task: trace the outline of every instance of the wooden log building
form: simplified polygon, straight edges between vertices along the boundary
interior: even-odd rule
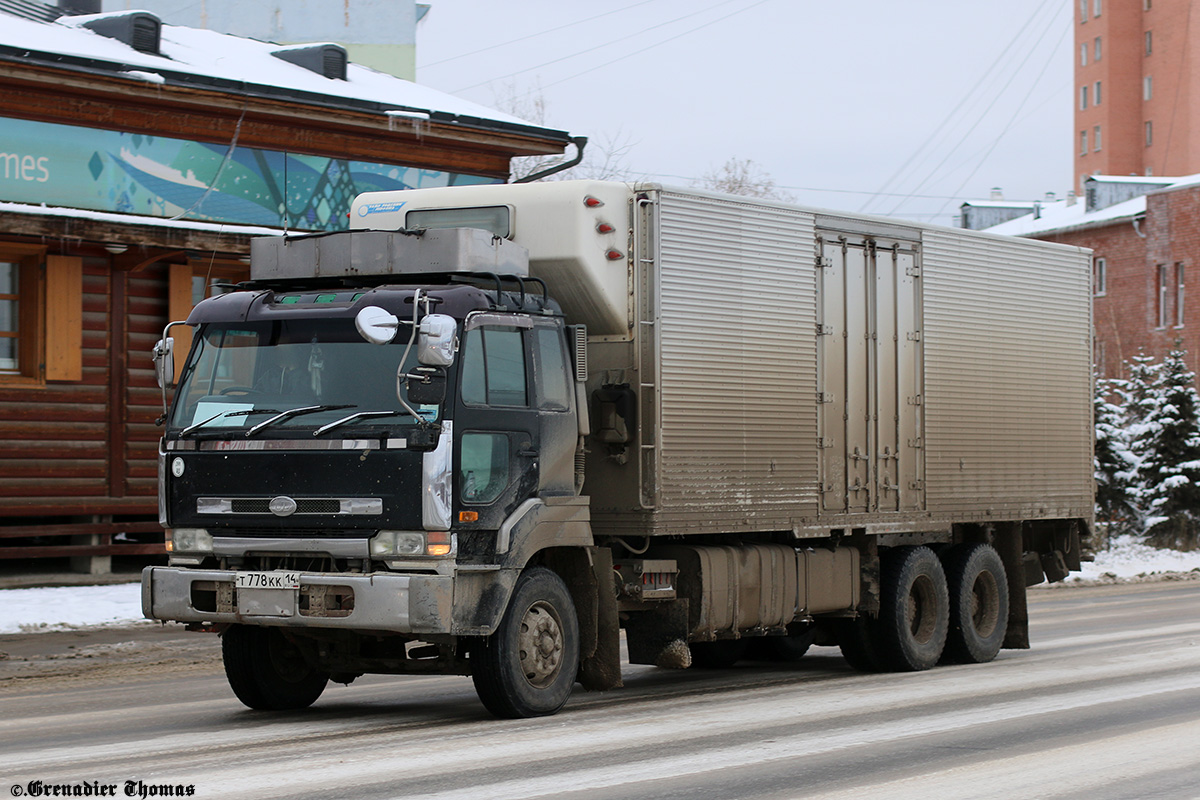
[[[111,556],[162,554],[162,533],[157,521],[156,460],[161,398],[149,352],[169,321],[185,318],[194,302],[248,275],[249,242],[254,236],[345,227],[350,198],[362,190],[506,181],[512,156],[561,154],[570,137],[350,63],[338,45],[283,46],[166,24],[146,11],[77,16],[32,0],[1,0],[0,5],[0,568],[16,559],[69,558],[77,571],[107,572]]]

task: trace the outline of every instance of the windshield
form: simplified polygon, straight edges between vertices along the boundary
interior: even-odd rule
[[[399,335],[396,342],[384,345],[369,344],[357,333],[352,319],[333,320],[294,320],[260,323],[206,324],[184,370],[172,413],[171,426],[198,433],[211,432],[231,433],[229,429],[242,429],[246,432],[322,427],[357,414],[338,427],[394,421],[414,422],[396,396],[396,376],[407,338]],[[437,408],[431,406],[414,407],[427,419],[436,419]],[[417,361],[413,347],[404,371],[409,373]]]

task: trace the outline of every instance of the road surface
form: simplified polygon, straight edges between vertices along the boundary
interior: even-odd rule
[[[468,678],[366,676],[348,687],[331,686],[311,710],[293,714],[250,712],[233,699],[221,671],[216,637],[166,628],[0,637],[0,791],[27,797],[37,781],[143,797],[192,788],[195,797],[452,798],[916,798],[1200,798],[1200,581],[1031,591],[1032,650],[1006,651],[992,664],[936,668],[926,673],[869,675],[851,672],[834,648],[815,648],[796,665],[744,664],[729,670],[680,672],[625,666],[625,688],[602,694],[577,693],[555,718],[495,721],[480,707]]]

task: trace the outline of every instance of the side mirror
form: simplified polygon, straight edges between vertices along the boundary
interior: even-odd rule
[[[162,389],[174,388],[175,371],[174,350],[174,337],[166,337],[158,341],[154,347],[152,354],[158,386]]]
[[[447,387],[447,376],[444,368],[437,366],[417,366],[414,371],[406,375],[406,391],[409,403],[416,405],[440,405],[445,399]]]
[[[395,338],[400,323],[397,317],[384,309],[376,306],[366,306],[359,311],[355,318],[355,324],[359,333],[366,341],[376,344],[388,344]]]
[[[458,345],[457,325],[453,317],[442,314],[428,314],[420,323],[417,357],[419,364],[440,367],[446,367],[452,365]]]

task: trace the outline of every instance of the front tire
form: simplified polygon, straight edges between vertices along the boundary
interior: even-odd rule
[[[571,694],[579,665],[579,628],[575,608],[567,588],[558,575],[542,566],[525,570],[518,580],[508,607],[495,634],[479,641],[470,656],[472,677],[478,696],[489,712],[500,718],[522,718],[551,715],[560,710]]]
[[[950,603],[950,623],[943,661],[950,663],[985,663],[994,659],[1000,650],[1006,634],[1009,610],[1008,588],[1005,568],[999,555],[991,546],[984,544],[964,545],[951,548],[944,556]]]
[[[885,668],[892,671],[918,671],[930,669],[938,663],[945,645],[949,624],[949,598],[945,572],[936,554],[927,546],[896,548],[884,559],[881,586],[881,607],[878,623],[878,642],[880,659]]]
[[[299,648],[285,637],[280,628],[234,625],[222,634],[222,654],[227,679],[237,698],[247,707],[257,710],[295,710],[308,707],[318,699],[328,683],[329,675],[313,667],[306,661]]]

